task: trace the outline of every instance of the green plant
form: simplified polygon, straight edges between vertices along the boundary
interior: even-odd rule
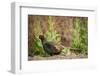
[[[53,21],[53,19],[50,15],[48,18],[48,29],[44,35],[48,42],[53,42],[59,44],[60,44],[61,39],[60,34],[58,34],[56,30],[54,25],[55,25]]]
[[[81,48],[84,50],[81,52],[87,54],[88,42],[88,32],[87,23],[88,25],[87,21],[88,23],[87,18],[81,18],[81,25],[80,23],[81,26],[80,31],[81,29],[80,33],[81,41]]]
[[[88,37],[87,33],[88,35],[87,28],[87,18],[75,18],[74,23],[73,35],[72,44],[72,48],[73,48],[77,49],[76,48],[81,50],[76,50],[80,53],[87,53],[88,40],[87,42],[88,38]]]
[[[33,30],[34,31],[33,35],[33,39],[32,50],[33,54],[36,55],[44,56],[45,54],[41,40],[40,41],[39,36],[42,32],[40,24],[40,19],[38,15],[36,19],[36,20],[34,24],[35,24],[35,26]]]
[[[74,25],[73,34],[72,47],[72,48],[76,48],[74,49],[79,48],[80,48],[80,45],[81,41],[79,36],[80,34],[79,35],[80,29],[80,19],[79,18],[75,18]]]
[[[43,56],[44,55],[44,51],[43,46],[40,39],[38,37],[34,37],[34,41],[32,47],[33,45],[34,54],[37,55]]]
[[[65,57],[68,53],[69,55],[70,49],[71,48],[65,47],[64,47],[61,52],[61,55],[65,55]]]

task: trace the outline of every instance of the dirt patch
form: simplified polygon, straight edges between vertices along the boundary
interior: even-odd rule
[[[88,56],[86,55],[81,54],[77,55],[69,55],[65,56],[61,55],[57,55],[46,57],[36,56],[32,57],[28,57],[29,62],[30,61],[35,60],[53,60],[66,59],[79,59],[88,58]]]

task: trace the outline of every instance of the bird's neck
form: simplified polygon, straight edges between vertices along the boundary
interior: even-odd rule
[[[48,41],[45,39],[40,41],[43,43],[41,44],[44,44]]]

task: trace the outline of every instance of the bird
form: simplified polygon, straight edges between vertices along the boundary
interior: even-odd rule
[[[48,42],[44,36],[45,35],[39,35],[39,38],[41,41],[45,52],[49,54],[51,56],[60,54],[61,50],[61,49],[58,45],[53,42]]]

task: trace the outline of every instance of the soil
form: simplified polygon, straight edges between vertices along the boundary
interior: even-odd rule
[[[68,56],[61,55],[57,55],[46,57],[37,56],[31,57],[29,55],[28,59],[29,61],[36,60],[53,60],[66,59],[79,59],[88,58],[88,55],[78,54],[80,55],[66,55]]]

